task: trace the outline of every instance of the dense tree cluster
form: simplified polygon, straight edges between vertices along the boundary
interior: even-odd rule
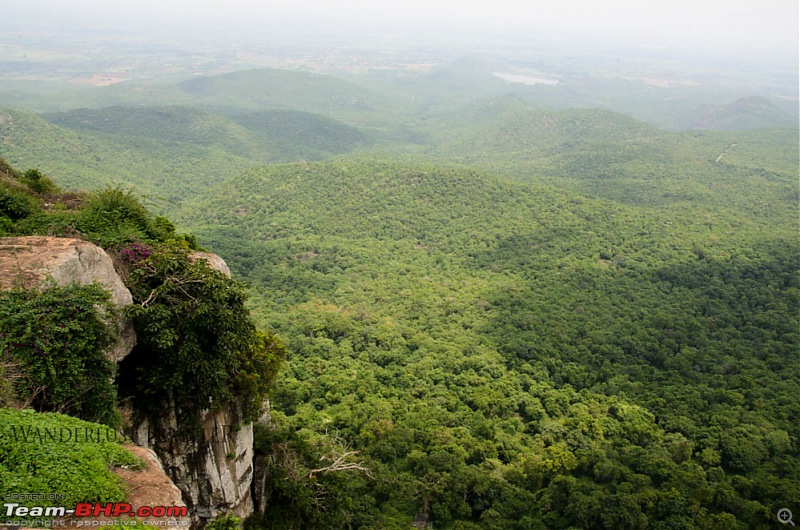
[[[274,502],[264,520],[250,524],[270,528],[408,528],[415,514],[426,514],[434,528],[771,528],[776,509],[792,503],[800,491],[798,450],[800,406],[794,389],[799,382],[796,235],[760,215],[717,204],[700,219],[693,210],[668,211],[586,198],[537,184],[507,184],[467,170],[348,161],[338,163],[278,166],[250,172],[190,204],[188,222],[252,284],[254,313],[284,336],[290,355],[272,404],[274,425],[264,433],[259,449],[275,464]],[[332,435],[347,442],[370,471],[308,476],[329,452]],[[750,193],[744,181],[736,193]]]
[[[216,408],[234,402],[240,405],[245,421],[251,422],[259,417],[283,356],[283,345],[272,335],[256,328],[244,306],[246,296],[243,288],[221,272],[210,268],[204,260],[191,261],[186,248],[175,243],[148,248],[134,247],[131,270],[126,279],[135,301],[127,313],[134,319],[138,340],[133,352],[122,362],[123,376],[120,381],[124,395],[133,398],[136,410],[157,414],[167,403],[177,403],[184,422],[191,423],[199,411]]]

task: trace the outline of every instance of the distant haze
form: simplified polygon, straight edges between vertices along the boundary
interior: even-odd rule
[[[178,27],[206,33],[211,40],[219,38],[214,29],[227,33],[240,31],[244,35],[275,28],[306,37],[320,35],[362,39],[384,35],[398,35],[423,44],[432,39],[458,38],[462,42],[489,37],[498,40],[504,37],[516,43],[545,40],[632,46],[667,47],[700,54],[742,56],[752,59],[761,56],[766,60],[798,61],[798,0],[656,0],[565,0],[544,2],[501,0],[485,1],[399,0],[310,0],[288,1],[228,0],[224,1],[196,0],[4,0],[4,30],[21,30],[39,24],[50,27],[61,25],[82,29],[93,26],[106,29],[123,28],[144,32],[151,30],[162,32]]]

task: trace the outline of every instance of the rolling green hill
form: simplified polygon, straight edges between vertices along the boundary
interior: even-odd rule
[[[18,167],[35,167],[52,176],[60,186],[70,189],[93,189],[114,184],[133,185],[139,192],[169,200],[179,200],[225,178],[252,166],[254,161],[218,148],[142,136],[118,136],[105,133],[75,131],[52,124],[33,114],[9,110],[0,112],[0,156]]]
[[[594,196],[612,199],[628,204],[648,205],[665,208],[684,207],[701,209],[710,204],[735,200],[741,210],[764,209],[770,203],[792,204],[795,200],[797,167],[800,163],[796,146],[798,142],[798,129],[767,129],[733,132],[699,131],[673,132],[661,130],[622,115],[603,111],[578,109],[556,112],[532,109],[520,98],[499,98],[466,107],[431,128],[437,131],[437,146],[428,151],[434,156],[506,175],[515,179],[541,181]],[[736,193],[733,189],[745,181],[749,194]]]
[[[460,140],[453,148],[455,152],[481,154],[489,153],[506,156],[518,153],[550,154],[585,145],[610,144],[641,139],[652,139],[662,136],[664,132],[628,117],[604,111],[579,109],[557,112],[521,107],[519,99],[509,99],[489,100],[468,108],[462,121],[462,131],[466,138]],[[451,124],[447,130],[454,131]]]
[[[279,481],[266,521],[294,526],[408,528],[415,513],[427,513],[433,525],[444,528],[770,528],[775,510],[799,493],[797,452],[799,405],[793,390],[800,381],[797,359],[797,234],[789,228],[797,210],[795,204],[775,204],[773,222],[736,208],[740,196],[749,196],[760,184],[743,179],[725,190],[734,200],[723,205],[704,197],[705,212],[657,209],[589,198],[540,184],[506,183],[466,169],[399,165],[343,159],[333,163],[278,165],[250,171],[186,202],[179,218],[251,285],[253,313],[283,336],[291,353],[272,402],[276,431],[259,450],[279,459],[293,454],[295,478],[314,467],[322,455],[316,444],[333,433],[361,455],[374,477],[354,474]],[[319,491],[325,492],[321,508],[312,502]]]
[[[254,149],[253,140],[246,132],[226,118],[192,107],[127,107],[117,106],[98,109],[77,109],[61,113],[50,113],[42,115],[46,120],[58,126],[85,132],[94,132],[115,135],[140,137],[207,146],[214,146],[237,152],[248,152]]]
[[[372,142],[358,129],[322,115],[290,110],[273,110],[238,114],[231,119],[244,128],[250,131],[274,152],[279,154],[280,161],[290,161],[300,159],[317,160],[323,158],[327,155],[343,153],[368,145]]]
[[[684,122],[684,128],[719,130],[746,130],[762,128],[787,127],[797,128],[797,118],[785,113],[764,97],[750,96],[752,97],[740,98],[725,105],[708,106],[700,109],[689,119]]]
[[[47,121],[35,115],[16,111],[0,111],[0,156],[21,167],[36,167],[54,177],[60,185],[70,188],[91,188],[118,183],[135,186],[141,192],[173,201],[179,201],[247,168],[265,163],[320,159],[368,146],[372,141],[359,130],[333,119],[301,111],[268,111],[240,114],[231,118],[195,108],[194,107],[112,107],[100,109],[79,109],[67,112],[44,114]]]
[[[166,107],[114,107],[99,109],[80,109],[62,113],[50,113],[42,116],[50,122],[71,129],[123,137],[141,137],[222,149],[232,154],[243,156],[260,163],[266,161],[284,162],[305,159],[316,160],[328,156],[349,151],[369,143],[362,131],[336,120],[319,115],[300,111],[280,110],[243,113],[229,117],[192,107]]]

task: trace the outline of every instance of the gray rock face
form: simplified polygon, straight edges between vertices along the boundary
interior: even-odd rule
[[[241,425],[239,413],[234,404],[215,411],[201,412],[200,422],[201,428],[194,434],[187,433],[178,423],[174,404],[155,421],[145,420],[135,428],[132,437],[134,443],[152,448],[159,456],[169,476],[181,490],[194,524],[201,526],[220,512],[229,512],[243,518],[253,513],[253,503],[250,491],[253,475],[253,424]]]
[[[266,513],[270,499],[272,495],[272,487],[268,464],[264,456],[256,456],[252,465],[254,466],[252,486],[251,490],[253,499],[254,511],[262,515]],[[265,404],[265,410],[257,423],[270,427],[272,422],[271,417],[269,399]]]
[[[253,486],[252,490],[253,494],[254,510],[259,514],[264,515],[268,506],[268,501],[271,495],[271,484],[267,466],[267,462],[264,456],[257,456],[254,461],[254,471]]]
[[[133,303],[131,294],[115,271],[112,261],[103,249],[91,243],[77,239],[35,236],[0,238],[0,289],[10,289],[16,286],[30,289],[35,288],[50,278],[59,286],[67,286],[73,283],[84,285],[98,283],[110,293],[112,303],[117,308],[122,308]],[[118,339],[107,355],[114,362],[120,361],[130,353],[136,342],[136,337],[131,319],[120,318],[115,321]]]

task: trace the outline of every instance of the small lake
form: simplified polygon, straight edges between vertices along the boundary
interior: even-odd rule
[[[518,83],[528,85],[537,85],[539,84],[552,86],[559,84],[559,80],[550,78],[526,75],[506,74],[507,73],[494,72],[493,75],[501,80],[512,83]]]

